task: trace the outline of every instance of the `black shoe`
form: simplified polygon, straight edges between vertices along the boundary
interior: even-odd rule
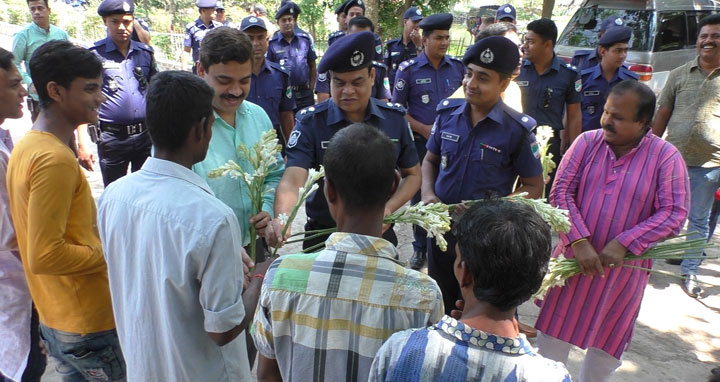
[[[415,270],[420,270],[423,266],[425,262],[426,257],[426,253],[424,252],[416,251],[413,255],[409,261],[410,267]]]
[[[693,298],[697,298],[702,292],[702,288],[701,288],[696,275],[684,275],[685,279],[682,286],[685,293],[689,296]]]
[[[681,265],[682,261],[682,259],[667,259],[664,261],[668,264],[673,265]]]

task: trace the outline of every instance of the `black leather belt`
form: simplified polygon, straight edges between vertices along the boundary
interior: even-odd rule
[[[99,127],[101,131],[106,132],[112,133],[117,135],[121,135],[128,136],[135,135],[141,133],[146,130],[146,126],[144,122],[139,122],[135,124],[131,124],[127,125],[123,124],[116,124],[103,122],[99,122]]]
[[[298,86],[293,86],[291,87],[293,91],[301,91],[308,90],[310,89],[308,85],[302,85]]]

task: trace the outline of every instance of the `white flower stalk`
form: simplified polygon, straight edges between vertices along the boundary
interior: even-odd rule
[[[414,205],[404,208],[388,216],[384,220],[385,223],[408,223],[418,225],[427,231],[427,237],[433,237],[442,251],[447,251],[447,243],[443,235],[450,230],[451,219],[449,213],[449,209],[447,205],[442,203],[433,203],[425,205],[422,201]]]
[[[554,134],[552,128],[546,125],[536,127],[536,137],[539,148],[539,152],[541,160],[543,180],[549,179],[549,174],[555,169],[556,165],[553,161],[553,153],[548,153],[549,143]]]
[[[549,268],[543,280],[540,289],[532,297],[536,299],[544,299],[545,296],[551,288],[565,285],[567,279],[580,273],[580,269],[576,260],[574,259],[567,259],[561,254],[556,258],[551,258],[549,262]]]
[[[533,199],[527,198],[527,192],[521,193],[505,197],[505,199],[526,204],[532,207],[550,226],[554,231],[559,232],[566,233],[570,231],[571,225],[569,218],[569,212],[566,210],[551,206],[542,199]]]

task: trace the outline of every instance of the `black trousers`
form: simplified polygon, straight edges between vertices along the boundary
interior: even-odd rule
[[[454,264],[456,257],[455,246],[457,242],[455,237],[449,232],[444,235],[448,244],[447,251],[442,251],[437,245],[435,239],[428,239],[428,250],[427,254],[428,262],[428,275],[436,281],[442,293],[445,310],[445,314],[449,315],[452,310],[456,309],[455,304],[457,300],[462,299],[462,296],[458,282],[454,274]]]
[[[303,251],[314,246],[321,243],[324,243],[331,234],[326,234],[303,242]],[[332,226],[323,225],[318,222],[311,219],[309,219],[305,225],[305,231],[317,230],[324,229],[332,228]],[[383,238],[391,243],[395,246],[399,243],[396,235],[394,231],[394,227],[392,226],[383,233]]]
[[[98,144],[98,153],[100,165],[104,185],[106,188],[109,184],[127,174],[129,165],[132,173],[140,169],[151,152],[151,144],[150,136],[146,130],[141,133],[129,136],[116,135],[112,133],[106,132],[101,132],[101,140]]]

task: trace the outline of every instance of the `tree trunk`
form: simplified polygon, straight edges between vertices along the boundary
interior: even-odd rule
[[[555,0],[543,0],[542,18],[546,18],[550,19],[552,18],[552,14],[555,2]]]
[[[364,0],[366,8],[365,16],[371,20],[376,27],[378,26],[379,16],[378,0]]]

